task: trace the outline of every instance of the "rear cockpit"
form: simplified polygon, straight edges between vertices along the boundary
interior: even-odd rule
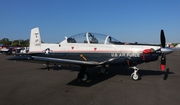
[[[122,44],[121,42],[114,38],[108,35],[101,34],[95,33],[79,33],[81,34],[77,34],[71,37],[67,38],[67,43],[80,43],[95,44]]]

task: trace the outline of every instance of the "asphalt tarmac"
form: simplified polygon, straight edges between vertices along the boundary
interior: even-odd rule
[[[159,71],[159,61],[147,63],[142,64],[137,66],[140,70],[139,72],[142,76],[141,80],[137,81],[133,81],[130,76],[133,69],[127,69],[124,67],[113,67],[108,69],[109,74],[105,75],[98,74],[98,68],[93,68],[87,69],[90,75],[91,81],[90,83],[78,82],[76,79],[79,69],[78,67],[53,67],[48,71],[44,65],[31,63],[9,61],[5,60],[11,56],[0,55],[0,105],[179,105],[180,103],[180,51],[178,51],[166,56],[167,62],[167,72]]]

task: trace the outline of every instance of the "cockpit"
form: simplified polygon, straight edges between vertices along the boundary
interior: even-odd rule
[[[74,35],[71,37],[67,38],[67,42],[70,43],[80,43],[95,44],[122,44],[121,42],[114,38],[108,35],[101,34],[95,33],[82,33]]]

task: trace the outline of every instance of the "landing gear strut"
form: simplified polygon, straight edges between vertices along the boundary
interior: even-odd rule
[[[139,69],[136,67],[131,67],[135,70],[134,71],[131,75],[132,79],[135,81],[139,80],[140,79],[140,75],[137,73]]]
[[[90,82],[91,80],[90,81],[89,76],[87,72],[86,71],[86,67],[81,67],[80,72],[78,74],[77,79],[82,81],[85,82]]]
[[[47,61],[47,66],[48,72],[50,70],[49,63],[49,61]]]

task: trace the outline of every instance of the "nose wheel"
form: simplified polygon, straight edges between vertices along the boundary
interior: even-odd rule
[[[140,75],[137,73],[139,69],[136,67],[131,67],[135,70],[134,71],[131,75],[131,76],[134,81],[138,81],[140,79]]]

